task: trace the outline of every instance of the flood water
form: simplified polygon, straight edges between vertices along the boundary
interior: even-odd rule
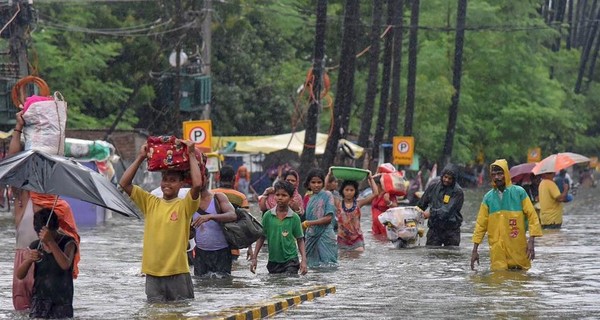
[[[256,303],[287,292],[323,285],[336,285],[336,293],[304,303],[274,317],[278,319],[402,319],[407,318],[430,319],[502,319],[519,318],[592,319],[600,317],[600,231],[598,215],[600,208],[600,188],[580,189],[574,201],[566,205],[563,230],[546,232],[542,238],[536,239],[536,258],[530,271],[490,272],[487,238],[480,247],[481,265],[476,272],[470,270],[471,239],[475,218],[484,190],[466,190],[461,246],[455,249],[425,248],[423,238],[419,247],[408,249],[394,249],[392,244],[374,239],[370,232],[370,215],[367,207],[364,213],[362,226],[365,233],[366,251],[361,254],[341,254],[338,269],[312,270],[305,276],[289,277],[268,275],[266,268],[267,252],[261,252],[257,275],[250,273],[248,262],[242,259],[234,265],[233,278],[229,280],[194,280],[196,297],[193,301],[161,305],[150,305],[145,302],[144,279],[140,274],[143,222],[118,216],[102,226],[81,230],[81,251],[80,274],[75,283],[74,311],[76,319],[171,319],[204,318],[212,312],[235,306]],[[0,307],[0,319],[26,319],[26,315],[14,313],[11,298],[11,285],[13,268],[14,226],[10,213],[0,213]]]

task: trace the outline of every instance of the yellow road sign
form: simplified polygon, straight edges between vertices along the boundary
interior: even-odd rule
[[[541,161],[541,149],[540,147],[536,147],[534,148],[530,148],[528,149],[527,158],[527,162],[537,162]]]
[[[196,143],[196,147],[202,151],[211,151],[212,129],[212,125],[211,120],[196,120],[192,121],[187,121],[183,122],[183,139],[194,141]]]
[[[414,137],[410,136],[394,136],[393,139],[393,164],[402,165],[411,165],[413,161],[414,151]]]

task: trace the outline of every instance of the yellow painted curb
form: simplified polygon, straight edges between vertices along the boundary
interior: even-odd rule
[[[336,292],[335,286],[321,286],[298,291],[289,292],[275,297],[270,301],[259,303],[253,305],[239,306],[223,310],[215,314],[211,314],[201,318],[206,319],[235,320],[251,320],[260,319],[274,315],[287,309],[292,306],[298,305],[305,301],[311,301],[318,297],[322,297],[328,294],[332,294]]]

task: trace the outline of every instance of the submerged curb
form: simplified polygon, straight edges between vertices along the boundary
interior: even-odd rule
[[[232,308],[223,310],[217,314],[209,315],[210,319],[237,320],[249,320],[260,319],[274,315],[287,309],[292,306],[298,305],[305,301],[310,301],[318,297],[322,297],[336,292],[336,286],[320,286],[298,291],[293,291],[280,295],[276,296],[270,301],[259,303],[252,305],[234,307]]]

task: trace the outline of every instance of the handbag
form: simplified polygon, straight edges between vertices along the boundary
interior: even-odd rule
[[[245,209],[232,204],[234,206],[237,219],[230,222],[220,223],[225,237],[231,249],[240,249],[249,247],[253,243],[257,241],[263,234],[263,228],[261,223]],[[215,193],[215,208],[218,214],[222,213],[219,203],[219,197]]]

